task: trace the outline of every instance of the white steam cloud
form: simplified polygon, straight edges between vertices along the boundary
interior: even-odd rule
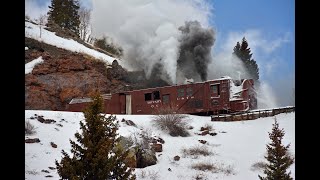
[[[208,20],[211,14],[210,7],[205,1],[199,0],[163,0],[159,1],[145,0],[116,0],[94,0],[93,4],[92,19],[93,35],[97,37],[104,35],[112,37],[116,43],[123,47],[124,51],[124,57],[125,61],[121,62],[125,67],[134,70],[143,69],[146,73],[147,78],[151,75],[153,68],[162,65],[163,77],[168,77],[167,82],[176,83],[177,60],[179,55],[179,38],[181,34],[177,28],[184,25],[186,21],[199,21],[202,27],[207,28],[209,24]]]
[[[274,75],[277,71],[283,71],[287,69],[287,63],[276,55],[277,50],[292,40],[291,32],[284,33],[282,37],[277,37],[276,39],[268,38],[261,30],[253,29],[242,32],[231,32],[225,37],[220,37],[218,47],[216,48],[217,52],[213,54],[213,60],[208,68],[209,70],[208,75],[209,79],[214,79],[226,75],[238,80],[245,75],[237,73],[240,72],[244,72],[244,66],[241,60],[232,56],[233,49],[237,42],[241,43],[243,36],[248,40],[250,50],[253,54],[252,58],[257,62],[259,69],[260,83],[261,81],[260,87],[256,86],[256,89],[258,93],[258,108],[268,108],[281,106],[294,105],[294,76],[291,75],[287,77],[278,77]]]

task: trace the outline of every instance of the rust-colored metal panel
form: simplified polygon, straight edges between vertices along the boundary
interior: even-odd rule
[[[242,84],[242,90],[240,100],[236,100],[230,101],[230,83],[233,83],[231,79],[227,78],[212,80],[204,82],[162,87],[128,91],[120,93],[113,93],[109,99],[105,99],[105,109],[107,113],[114,114],[127,114],[126,109],[130,109],[127,103],[131,102],[131,114],[150,114],[157,113],[161,108],[170,107],[178,111],[178,113],[196,114],[200,113],[205,114],[212,114],[224,112],[234,112],[247,110],[249,106],[251,110],[256,102],[256,95],[253,86],[253,80],[244,80]],[[80,111],[85,107],[85,103],[79,103],[77,104],[69,104],[68,111]],[[128,97],[132,97],[130,102]]]

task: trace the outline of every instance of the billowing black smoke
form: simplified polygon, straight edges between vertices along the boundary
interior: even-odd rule
[[[177,61],[177,83],[182,83],[186,78],[190,79],[191,78],[196,81],[203,81],[207,80],[207,71],[208,65],[211,60],[211,49],[215,41],[215,34],[212,28],[207,29],[200,26],[202,25],[197,21],[187,21],[184,26],[178,27],[182,34],[179,40],[180,44],[180,53],[179,57]]]

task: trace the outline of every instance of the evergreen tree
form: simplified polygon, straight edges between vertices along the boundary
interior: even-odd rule
[[[51,0],[51,6],[49,6],[48,17],[48,24],[50,24],[54,23],[61,27],[69,30],[75,33],[79,36],[80,16],[79,18],[78,11],[80,6],[78,0]]]
[[[247,72],[249,76],[244,78],[251,78],[258,82],[259,78],[259,69],[257,64],[255,60],[253,59],[252,58],[252,54],[250,48],[248,47],[248,43],[244,36],[241,44],[238,41],[237,43],[233,50],[233,55],[237,56],[240,60],[241,59],[245,66]]]
[[[129,151],[123,149],[119,143],[119,138],[116,132],[118,128],[118,122],[115,123],[116,117],[111,115],[107,117],[101,114],[103,107],[103,98],[97,93],[92,97],[93,101],[89,105],[84,111],[85,123],[80,120],[80,129],[83,131],[81,135],[78,131],[75,135],[77,142],[73,141],[70,139],[72,157],[70,157],[63,149],[62,151],[63,157],[59,163],[56,159],[57,172],[62,179],[100,180],[113,179],[117,180],[130,179],[135,179],[135,175],[133,173],[134,169],[129,168],[125,161]]]
[[[273,132],[269,133],[269,138],[271,139],[271,143],[267,144],[267,155],[264,157],[266,158],[268,162],[266,167],[264,170],[264,174],[266,174],[266,177],[262,177],[258,175],[261,180],[291,180],[294,178],[290,177],[291,172],[287,173],[286,170],[293,164],[294,160],[295,159],[288,154],[288,150],[290,146],[290,143],[286,146],[282,145],[282,140],[285,133],[283,129],[279,129],[279,125],[275,118],[275,122],[273,125],[272,131]]]

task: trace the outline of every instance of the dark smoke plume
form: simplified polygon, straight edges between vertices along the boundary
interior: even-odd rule
[[[182,34],[179,40],[180,44],[180,53],[179,57],[177,61],[177,83],[182,83],[186,78],[190,79],[191,78],[197,81],[203,81],[207,80],[207,73],[208,65],[211,60],[211,49],[215,41],[215,34],[212,28],[204,29],[198,21],[187,21],[184,26],[178,27]]]

